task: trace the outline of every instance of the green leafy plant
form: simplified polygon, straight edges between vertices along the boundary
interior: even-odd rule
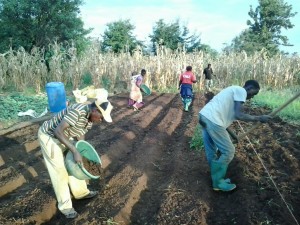
[[[119,223],[118,222],[114,222],[113,218],[109,218],[106,222],[105,220],[105,224],[112,225],[118,225]]]
[[[47,108],[48,104],[47,96],[45,95],[33,95],[27,96],[21,93],[13,93],[9,95],[3,95],[5,94],[0,95],[0,109],[1,113],[0,118],[0,122],[3,127],[3,124],[9,125],[15,122],[18,122],[24,120],[28,120],[29,116],[25,116],[20,118],[18,115],[19,112],[24,112],[30,109],[35,111],[38,114],[40,114]]]

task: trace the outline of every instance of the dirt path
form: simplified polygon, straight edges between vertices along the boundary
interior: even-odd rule
[[[236,145],[236,156],[229,167],[228,175],[238,186],[237,190],[231,193],[212,192],[209,169],[203,152],[190,151],[189,144],[198,122],[198,111],[204,104],[204,96],[197,94],[190,112],[183,112],[181,100],[178,95],[168,94],[154,94],[146,98],[146,107],[141,112],[134,112],[126,107],[127,94],[111,97],[112,104],[115,106],[113,114],[114,123],[95,126],[87,135],[86,139],[94,146],[101,156],[105,176],[99,180],[90,181],[90,189],[99,190],[100,194],[92,200],[73,201],[75,209],[80,213],[79,217],[73,220],[67,220],[56,210],[56,202],[49,178],[42,159],[37,140],[38,124],[14,132],[0,138],[1,147],[0,152],[0,224],[120,224],[160,225],[199,224],[250,224],[296,224],[290,213],[275,188],[249,142],[245,139]],[[297,220],[300,220],[300,179],[299,170],[300,148],[300,128],[285,123],[277,118],[271,124],[261,126],[254,133],[249,135],[253,147],[258,153]],[[235,123],[232,127],[239,133],[241,128]],[[240,123],[245,129],[252,124]],[[259,109],[259,114],[266,110]]]

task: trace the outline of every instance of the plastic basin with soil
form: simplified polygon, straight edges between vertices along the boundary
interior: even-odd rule
[[[83,165],[78,164],[74,160],[73,154],[70,150],[67,154],[65,158],[65,162],[66,168],[69,174],[70,175],[75,177],[78,179],[83,180],[92,179],[96,179],[100,178],[101,170],[101,160],[98,154],[92,145],[85,141],[81,140],[76,143],[76,148],[83,158]]]

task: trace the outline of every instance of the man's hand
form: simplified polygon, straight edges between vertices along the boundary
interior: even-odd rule
[[[259,121],[262,123],[267,123],[271,118],[272,120],[272,117],[268,115],[261,115],[263,116],[259,116]]]
[[[238,143],[238,140],[239,142],[237,135],[230,129],[228,128],[226,129],[229,134],[232,138],[233,139],[233,143]]]
[[[81,164],[83,164],[82,156],[80,154],[77,150],[73,152],[73,156],[76,163]]]

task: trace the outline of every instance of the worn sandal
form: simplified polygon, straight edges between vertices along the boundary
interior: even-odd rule
[[[70,209],[62,211],[62,212],[65,216],[65,217],[69,219],[73,219],[73,218],[77,217],[78,214],[74,209],[73,207],[72,209]]]
[[[80,200],[83,199],[88,199],[92,198],[99,193],[97,192],[99,191],[90,191],[89,194],[81,198],[79,198]]]

